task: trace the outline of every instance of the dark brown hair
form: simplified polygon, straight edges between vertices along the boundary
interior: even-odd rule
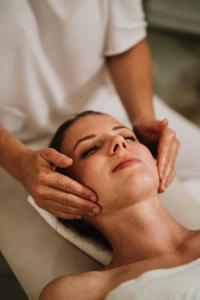
[[[58,218],[64,225],[75,230],[75,231],[83,236],[92,238],[103,245],[106,248],[111,249],[111,245],[110,244],[102,233],[92,225],[86,221],[84,220],[69,220]],[[72,117],[61,124],[55,133],[49,145],[49,147],[53,148],[60,152],[61,152],[62,144],[66,131],[78,120],[81,118],[92,115],[107,115],[105,114],[100,112],[89,110],[88,110],[77,114]],[[66,176],[69,176],[67,169],[60,168],[56,168],[56,171]]]

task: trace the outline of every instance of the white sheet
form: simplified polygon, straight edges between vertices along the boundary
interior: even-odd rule
[[[128,281],[120,285],[110,293],[106,298],[106,300],[200,300],[200,258],[192,262],[181,266],[165,269],[160,269],[149,271],[144,273],[136,279]]]

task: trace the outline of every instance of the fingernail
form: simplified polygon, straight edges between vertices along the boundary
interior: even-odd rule
[[[165,185],[163,184],[161,186],[163,192],[165,189]]]
[[[70,158],[64,158],[64,163],[66,164],[70,164],[74,161]]]
[[[94,195],[90,195],[90,200],[93,201],[97,201],[97,197]]]

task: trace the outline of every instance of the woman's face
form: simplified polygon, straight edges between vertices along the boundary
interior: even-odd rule
[[[62,152],[69,156],[73,159],[73,164],[70,170],[75,179],[94,190],[98,197],[98,203],[102,206],[102,211],[106,212],[133,204],[133,201],[138,201],[144,199],[148,194],[157,193],[159,182],[156,162],[147,148],[143,144],[139,143],[133,131],[129,129],[112,117],[108,115],[89,115],[76,121],[66,132],[62,146]]]

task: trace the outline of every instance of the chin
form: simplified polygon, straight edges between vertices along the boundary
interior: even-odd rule
[[[150,194],[157,192],[158,188],[158,182],[156,177],[151,175],[137,174],[129,174],[129,176],[127,176],[122,180],[121,184],[120,184],[123,190],[120,191],[127,196],[138,197],[142,195],[144,196]]]

